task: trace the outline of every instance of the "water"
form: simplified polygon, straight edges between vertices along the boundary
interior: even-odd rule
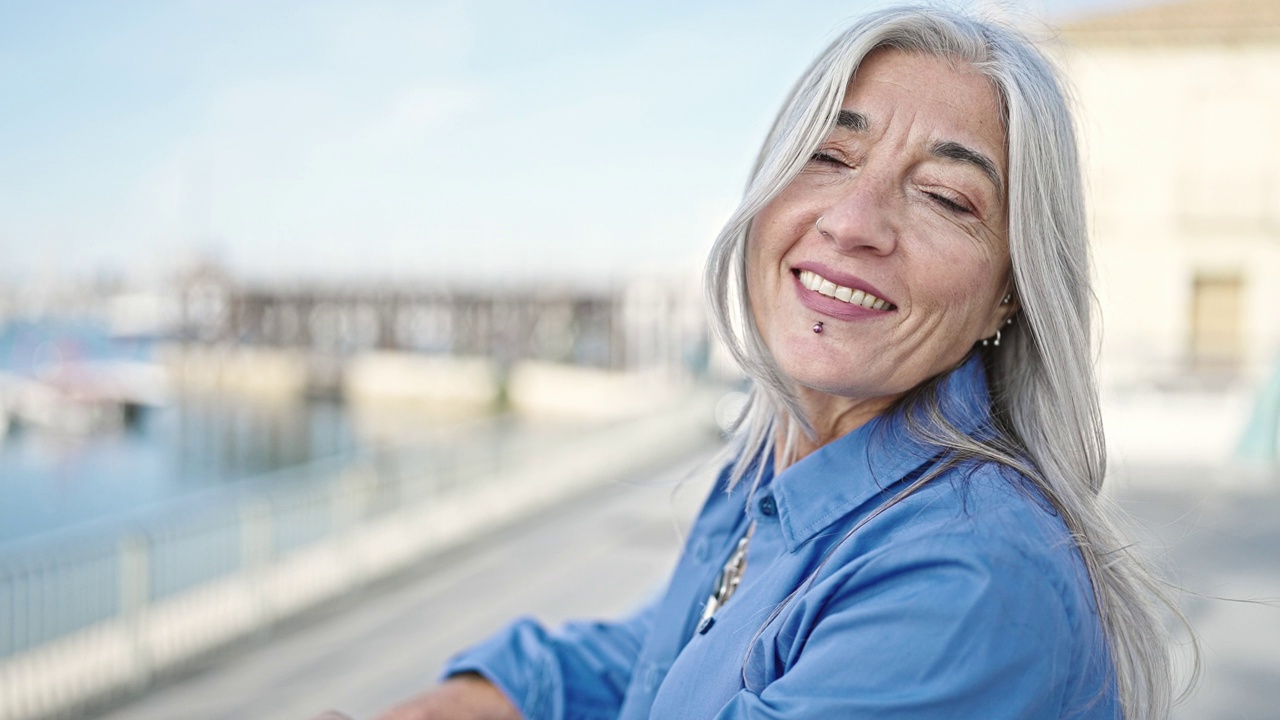
[[[143,338],[112,338],[108,332],[105,323],[90,319],[43,319],[0,322],[0,370],[28,377],[55,370],[61,364],[87,360],[124,360],[147,361],[152,358],[155,345],[154,340]]]
[[[136,423],[119,431],[73,437],[15,427],[0,439],[0,544],[133,513],[188,494],[328,458],[348,456],[360,450],[349,412],[340,402],[291,399],[262,400],[246,396],[191,394],[177,397],[166,406],[143,410]],[[101,325],[88,321],[14,322],[0,329],[0,371],[32,378],[77,361],[122,360],[149,362],[155,353],[154,340],[112,340]]]
[[[353,454],[358,448],[346,408],[337,402],[304,401],[267,403],[207,396],[187,396],[166,407],[144,411],[137,426],[122,432],[84,437],[68,437],[21,431],[13,432],[0,447],[0,543],[138,511],[187,494],[327,458]]]

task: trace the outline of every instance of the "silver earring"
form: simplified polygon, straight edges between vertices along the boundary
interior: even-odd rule
[[[981,345],[984,347],[992,346],[999,347],[1001,342],[1001,331],[997,330],[993,338],[986,338],[981,341]]]
[[[1011,299],[1011,293],[1007,293],[1003,298],[1001,302],[1002,305],[1006,305],[1010,303]]]

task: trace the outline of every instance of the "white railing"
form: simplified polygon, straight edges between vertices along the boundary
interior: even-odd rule
[[[0,720],[25,720],[62,716],[129,695],[211,651],[402,568],[444,548],[458,544],[589,487],[673,460],[715,440],[709,402],[701,396],[667,412],[604,426],[550,443],[545,437],[509,438],[499,445],[459,444],[446,453],[397,452],[343,463],[322,463],[302,470],[313,477],[284,477],[164,508],[162,517],[150,516],[120,534],[0,552]]]

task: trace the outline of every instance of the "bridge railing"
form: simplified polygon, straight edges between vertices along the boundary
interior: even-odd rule
[[[454,443],[443,449],[397,451],[318,463],[171,504],[139,518],[122,531],[73,537],[51,544],[29,544],[0,551],[0,720],[25,720],[57,716],[121,698],[219,648],[413,563],[421,558],[592,485],[692,451],[714,439],[708,403],[702,398],[663,413],[557,436],[544,433],[500,435],[485,442]]]

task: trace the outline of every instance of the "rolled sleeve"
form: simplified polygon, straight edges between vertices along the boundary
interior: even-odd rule
[[[722,718],[867,718],[904,720],[979,717],[991,720],[1059,717],[1072,656],[1071,629],[1059,583],[1020,548],[988,540],[976,550],[973,536],[937,536],[878,553],[828,592],[810,593],[782,620],[780,655],[759,647],[748,660],[748,674],[764,679],[762,686],[740,691],[717,717]]]
[[[466,672],[478,673],[500,688],[527,719],[534,720],[601,720],[617,716],[638,655],[652,624],[656,606],[651,604],[621,622],[573,622],[552,633],[531,618],[517,620],[495,635],[451,659],[441,673],[445,677]]]

